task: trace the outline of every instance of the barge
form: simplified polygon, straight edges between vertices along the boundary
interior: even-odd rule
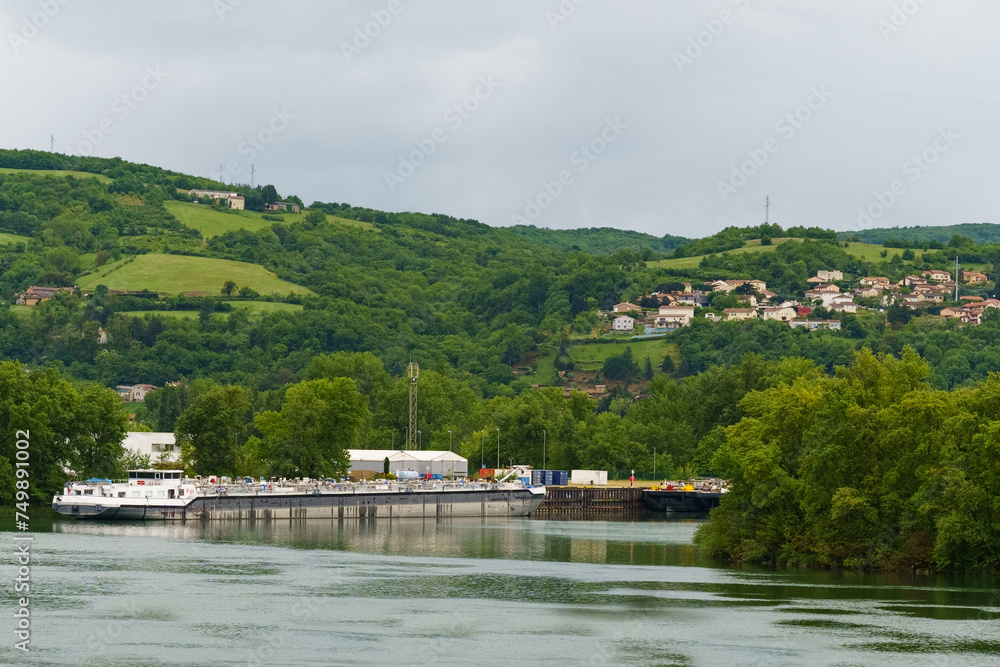
[[[53,498],[52,509],[59,514],[84,519],[115,520],[245,520],[488,517],[529,516],[545,498],[545,489],[516,482],[481,482],[432,480],[384,481],[354,483],[329,480],[229,481],[217,483],[183,477],[181,470],[131,470],[127,481],[93,480],[69,483]]]

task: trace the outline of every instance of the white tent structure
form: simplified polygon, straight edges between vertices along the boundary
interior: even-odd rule
[[[348,450],[351,461],[350,471],[382,473],[384,469],[384,459],[389,458],[391,472],[404,471],[413,471],[422,476],[427,472],[438,475],[457,477],[468,477],[468,459],[449,451],[370,450]]]

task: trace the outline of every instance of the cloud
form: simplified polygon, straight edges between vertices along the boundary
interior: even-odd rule
[[[309,200],[342,201],[383,209],[443,212],[503,226],[594,137],[608,117],[621,116],[630,128],[535,220],[536,225],[559,227],[609,225],[661,234],[699,235],[761,221],[763,198],[772,196],[772,221],[849,229],[858,213],[943,126],[953,126],[963,137],[878,223],[904,225],[990,221],[997,206],[987,181],[998,146],[993,126],[997,102],[988,85],[997,71],[994,26],[1000,7],[978,0],[951,7],[928,0],[822,3],[799,0],[729,0],[665,3],[637,0],[512,0],[505,2],[374,0],[346,4],[303,0],[281,4],[231,0],[183,0],[168,5],[111,0],[97,4],[63,0],[58,13],[16,52],[9,41],[40,8],[38,0],[11,0],[0,11],[5,43],[0,50],[0,84],[8,91],[25,91],[3,106],[0,140],[2,146],[45,149],[53,132],[58,147],[76,146],[107,116],[117,125],[94,152],[208,176],[232,160],[241,166],[233,180],[249,180],[249,161],[240,147],[266,127],[276,108],[286,107],[296,119],[252,158],[259,180]],[[835,95],[725,202],[716,187],[752,151],[776,133],[776,122],[802,105],[812,87],[826,85]],[[389,188],[385,175],[438,128],[448,136],[400,187]],[[151,65],[171,73],[125,120],[111,112],[115,101],[139,84]],[[455,128],[446,118],[447,111],[473,95],[482,76],[503,83]],[[368,43],[349,59],[343,49],[368,29]],[[677,53],[692,60],[679,71]]]

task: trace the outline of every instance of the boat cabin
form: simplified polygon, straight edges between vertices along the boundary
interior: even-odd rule
[[[197,488],[192,481],[183,479],[183,470],[150,470],[141,469],[127,471],[128,478],[127,482],[112,482],[108,480],[89,480],[85,482],[70,482],[65,489],[65,496],[91,496],[117,498],[148,499],[191,499],[197,494]]]

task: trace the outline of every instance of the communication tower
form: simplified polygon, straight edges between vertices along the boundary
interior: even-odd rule
[[[406,447],[407,451],[416,449],[417,417],[418,385],[419,367],[418,363],[411,361],[408,366],[409,390],[409,416]]]

